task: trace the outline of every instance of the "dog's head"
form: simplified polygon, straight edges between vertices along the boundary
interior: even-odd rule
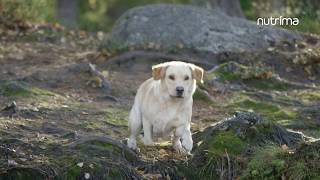
[[[152,67],[152,73],[154,80],[161,80],[162,85],[165,91],[167,91],[169,95],[170,96],[174,98],[183,98],[192,96],[196,88],[196,81],[203,83],[203,69],[193,64],[176,61],[171,61],[173,62],[168,62],[156,65]]]

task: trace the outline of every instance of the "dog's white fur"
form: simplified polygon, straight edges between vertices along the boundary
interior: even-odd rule
[[[193,100],[192,96],[196,88],[196,81],[202,82],[203,74],[203,69],[192,64],[175,61],[160,64],[152,67],[152,73],[153,77],[145,81],[139,88],[136,95],[134,103],[129,116],[129,124],[130,136],[128,140],[128,146],[133,149],[137,149],[136,138],[143,126],[144,136],[142,140],[145,145],[154,145],[153,138],[156,135],[161,136],[170,135],[173,131],[173,147],[179,152],[190,152],[193,146],[193,142],[190,129],[190,125],[191,121]],[[181,87],[185,90],[182,95],[177,92],[177,87]]]

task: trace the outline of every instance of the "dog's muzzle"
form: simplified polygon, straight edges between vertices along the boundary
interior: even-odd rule
[[[183,87],[179,86],[177,88],[176,86],[176,91],[177,97],[181,97],[179,98],[183,97],[184,89]]]

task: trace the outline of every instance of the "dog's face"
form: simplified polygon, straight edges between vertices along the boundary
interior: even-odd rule
[[[183,98],[192,96],[195,90],[196,86],[196,81],[198,81],[202,82],[203,76],[203,69],[199,67],[192,64],[188,63],[173,61],[171,62],[163,63],[152,67],[153,73],[153,77],[155,80],[159,80],[163,81],[161,82],[164,87],[163,87],[170,97],[175,98]]]

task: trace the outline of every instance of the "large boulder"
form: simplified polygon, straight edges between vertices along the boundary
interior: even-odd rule
[[[293,42],[302,38],[300,34],[275,27],[257,26],[254,22],[235,17],[231,17],[221,12],[188,5],[158,4],[133,8],[122,15],[116,23],[111,33],[110,37],[102,47],[111,49],[114,48],[127,49],[132,47],[136,49],[143,48],[147,46],[156,47],[156,49],[167,50],[175,52],[184,49],[190,50],[199,54],[203,53],[218,54],[224,52],[234,52],[253,51],[267,48],[278,42]]]

